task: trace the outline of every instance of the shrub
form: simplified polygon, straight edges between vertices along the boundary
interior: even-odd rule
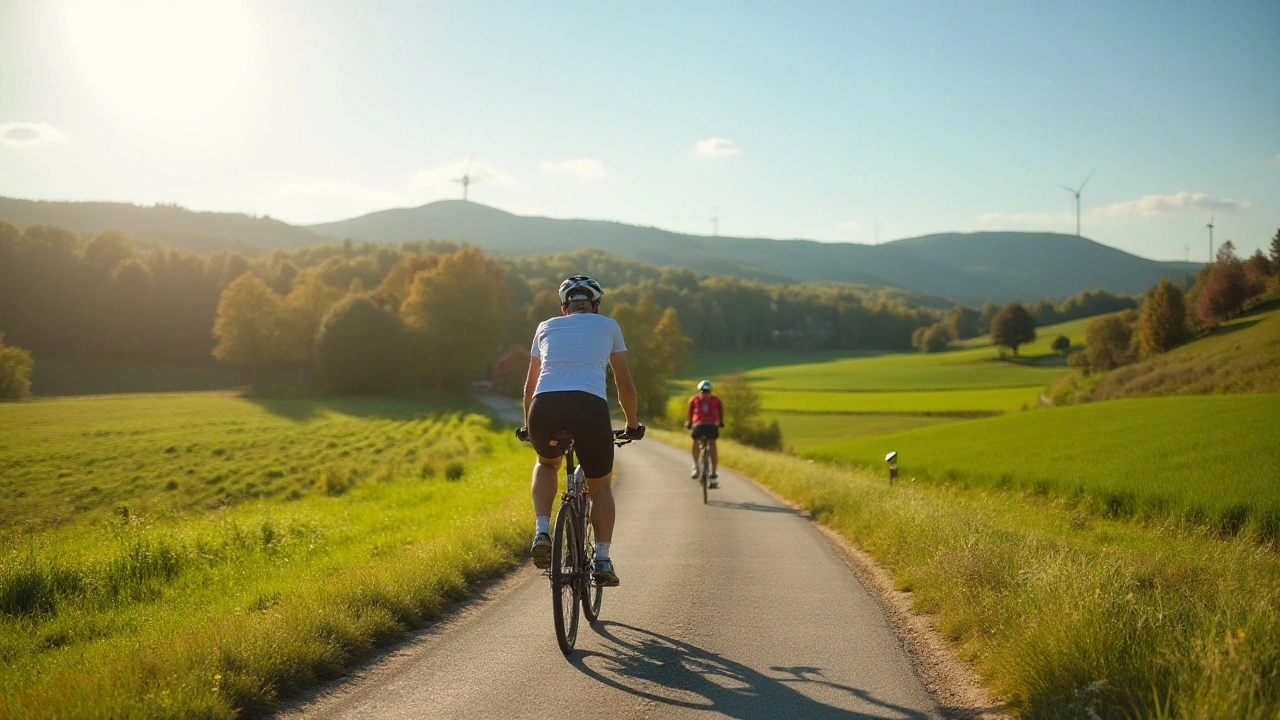
[[[4,336],[0,331],[0,400],[9,400],[22,399],[30,396],[31,375],[34,361],[29,353],[19,348],[2,344]]]
[[[1089,370],[1107,371],[1132,360],[1130,349],[1132,338],[1132,330],[1121,316],[1111,315],[1096,319],[1087,326],[1085,336],[1085,350],[1087,356]]]
[[[463,477],[465,470],[463,463],[456,461],[452,461],[446,465],[445,472],[446,479],[453,481],[459,480]]]
[[[1051,349],[1055,352],[1065,356],[1071,344],[1069,338],[1064,335],[1058,335],[1051,344]]]

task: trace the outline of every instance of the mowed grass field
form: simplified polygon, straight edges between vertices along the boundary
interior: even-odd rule
[[[402,400],[353,398],[325,400],[256,400],[209,393],[62,399],[0,405],[0,717],[231,717],[268,710],[295,689],[336,673],[369,649],[427,621],[479,582],[513,566],[524,549],[529,457],[507,434],[490,430],[488,418]]]
[[[1125,516],[1136,513],[1182,518],[1197,524],[1206,523],[1232,533],[1248,525],[1274,541],[1280,532],[1280,444],[1275,423],[1280,416],[1280,394],[1144,398],[1047,409],[852,440],[815,448],[809,454],[817,458],[883,470],[885,453],[897,450],[901,476],[978,486],[1031,490],[1089,499],[1108,515]]]

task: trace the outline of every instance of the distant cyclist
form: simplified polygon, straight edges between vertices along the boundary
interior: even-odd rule
[[[616,586],[620,583],[608,553],[615,521],[615,502],[610,488],[615,447],[606,393],[606,366],[612,368],[630,440],[642,439],[645,428],[637,419],[637,398],[627,361],[626,347],[618,322],[598,313],[603,291],[597,280],[578,274],[560,284],[561,316],[540,323],[534,335],[524,391],[525,426],[517,435],[530,441],[539,456],[533,472],[531,491],[536,519],[535,537],[530,551],[536,567],[544,569],[551,566],[552,544],[549,529],[550,515],[558,486],[557,476],[563,457],[550,438],[559,431],[567,431],[575,437],[575,450],[585,476],[592,504],[591,519],[596,539],[596,556],[593,576],[601,586]]]
[[[691,477],[697,478],[699,474],[698,461],[698,441],[702,438],[708,439],[711,468],[710,478],[708,488],[718,488],[718,454],[716,442],[720,429],[724,427],[724,415],[722,403],[719,398],[712,394],[712,382],[703,379],[697,386],[699,393],[691,397],[688,403],[685,427],[691,429],[693,465]]]

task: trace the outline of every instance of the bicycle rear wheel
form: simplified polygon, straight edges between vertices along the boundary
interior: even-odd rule
[[[551,583],[555,629],[558,643],[565,656],[571,653],[576,641],[581,591],[581,568],[580,555],[582,546],[576,532],[575,514],[571,504],[566,502],[561,505],[554,528],[551,575]]]
[[[595,584],[592,575],[595,558],[595,534],[590,520],[587,516],[582,523],[584,539],[583,546],[583,552],[585,560],[582,577],[582,610],[588,622],[593,623],[599,618],[600,610],[602,605],[603,587]]]
[[[710,459],[708,450],[704,444],[701,450],[699,463],[703,500],[705,505],[708,501],[708,490],[710,470]]]

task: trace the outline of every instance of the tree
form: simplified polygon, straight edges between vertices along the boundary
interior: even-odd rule
[[[1272,272],[1271,263],[1259,248],[1249,259],[1244,262],[1244,269],[1248,294],[1252,297],[1263,294],[1266,290],[1267,282]]]
[[[1207,325],[1214,325],[1228,318],[1242,309],[1249,295],[1243,264],[1236,260],[1229,260],[1214,263],[1197,301],[1196,312],[1198,319]]]
[[[1270,246],[1270,264],[1273,274],[1280,275],[1280,229],[1278,229],[1272,239]]]
[[[731,439],[768,450],[777,450],[782,448],[782,438],[781,431],[776,419],[766,425],[759,417],[763,404],[760,396],[751,386],[744,375],[739,372],[721,377],[715,393],[722,399],[725,415],[725,435]]]
[[[636,305],[618,304],[611,315],[619,324],[628,348],[628,365],[637,393],[639,412],[646,417],[660,418],[665,416],[668,396],[668,381],[689,364],[689,339],[683,334],[677,312],[674,308],[661,309],[650,294],[643,295]]]
[[[436,265],[415,275],[400,313],[412,335],[415,369],[420,376],[430,379],[438,387],[463,387],[470,381],[484,376],[500,351],[504,332],[504,309],[507,301],[502,267],[478,249],[468,246],[440,258]]]
[[[913,346],[926,353],[938,352],[945,350],[951,338],[950,332],[942,322],[917,328],[913,335],[912,342]]]
[[[1085,338],[1085,350],[1089,370],[1108,371],[1131,360],[1132,329],[1119,315],[1108,315],[1093,321],[1086,327]]]
[[[947,315],[943,321],[944,326],[953,340],[961,340],[977,336],[979,332],[979,328],[981,321],[981,315],[979,311],[963,305],[956,305]]]
[[[295,364],[300,367],[301,378],[305,383],[308,370],[314,368],[314,355],[317,338],[321,324],[329,311],[342,297],[342,292],[325,284],[317,273],[307,273],[282,302],[282,335],[275,358],[281,362]]]
[[[400,319],[391,309],[380,304],[371,295],[363,294],[348,297],[333,306],[323,320],[316,338],[315,359],[320,383],[330,391],[380,393],[395,389],[404,378],[408,348],[407,334]]]
[[[991,324],[991,341],[993,346],[1010,348],[1016,357],[1020,345],[1034,341],[1036,337],[1034,321],[1029,312],[1019,303],[1013,302],[1000,309],[993,318]]]
[[[30,396],[31,377],[33,366],[31,354],[20,348],[4,345],[4,333],[0,331],[0,400],[13,400],[22,399]]]
[[[1166,278],[1148,290],[1140,318],[1138,334],[1141,353],[1145,357],[1165,352],[1185,342],[1187,335],[1185,318],[1186,314],[1183,295],[1176,285]]]
[[[984,333],[989,332],[992,321],[1001,308],[993,301],[988,300],[983,305],[979,314],[979,333]]]
[[[252,381],[259,381],[261,364],[270,360],[277,352],[282,333],[282,301],[262,279],[250,272],[245,272],[229,284],[220,296],[213,331],[217,343],[213,352],[215,358],[223,363],[249,366]]]
[[[1053,341],[1051,347],[1053,351],[1062,355],[1065,357],[1071,345],[1070,339],[1064,335],[1058,335]]]

